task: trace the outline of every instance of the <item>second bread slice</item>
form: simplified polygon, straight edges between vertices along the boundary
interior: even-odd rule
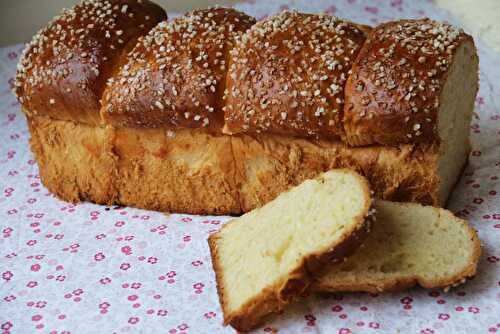
[[[241,331],[246,331],[259,324],[264,315],[280,310],[282,306],[301,294],[312,282],[313,274],[318,273],[326,264],[340,261],[357,248],[370,225],[372,199],[367,180],[351,170],[333,170],[303,183],[280,195],[273,201],[230,222],[209,238],[209,242],[220,300],[224,315],[224,322]]]
[[[474,229],[465,221],[456,217],[448,210],[412,203],[401,203],[378,201],[375,205],[377,222],[361,247],[346,261],[319,277],[312,289],[319,291],[364,291],[374,293],[390,290],[398,290],[417,285],[427,288],[445,288],[459,284],[475,274],[480,254],[480,242]]]

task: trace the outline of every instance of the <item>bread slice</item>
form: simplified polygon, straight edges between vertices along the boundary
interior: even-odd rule
[[[361,247],[343,263],[331,269],[310,287],[317,291],[363,291],[376,293],[388,290],[396,290],[418,285],[427,288],[449,287],[465,282],[465,279],[475,274],[480,252],[480,243],[475,230],[470,227],[467,222],[454,216],[450,211],[413,203],[398,203],[378,200],[375,205],[377,222]]]
[[[327,172],[313,179],[305,181],[298,186],[280,195],[274,200],[259,208],[231,221],[218,232],[210,236],[209,241],[220,301],[224,315],[224,325],[230,324],[239,331],[246,331],[261,323],[263,315],[280,310],[282,306],[301,294],[312,282],[313,274],[318,273],[324,265],[341,261],[358,246],[369,229],[373,211],[371,207],[372,200],[367,180],[355,172],[347,169],[339,169]]]

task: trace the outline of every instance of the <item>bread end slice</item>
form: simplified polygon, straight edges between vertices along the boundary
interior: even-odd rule
[[[475,230],[464,220],[457,218],[448,210],[412,203],[401,203],[378,201],[375,205],[377,212],[377,223],[361,247],[343,263],[324,274],[311,286],[313,290],[323,292],[346,291],[363,291],[373,293],[405,289],[417,285],[427,288],[447,288],[464,283],[466,279],[475,275],[478,261],[481,253],[480,241]]]
[[[312,180],[307,180],[300,185],[278,196],[275,200],[228,223],[218,232],[208,238],[220,301],[224,316],[224,325],[229,324],[239,331],[248,331],[262,322],[265,315],[281,310],[283,306],[300,296],[313,281],[313,277],[332,264],[341,262],[357,248],[369,231],[373,218],[372,199],[368,183],[365,178],[350,170],[343,169],[327,172]]]

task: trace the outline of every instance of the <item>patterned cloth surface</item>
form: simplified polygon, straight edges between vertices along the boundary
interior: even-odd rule
[[[0,333],[234,333],[233,329],[223,326],[206,239],[210,232],[216,231],[229,218],[167,214],[130,208],[107,207],[86,203],[74,205],[58,200],[45,189],[39,179],[37,165],[29,148],[29,135],[24,117],[12,92],[15,71],[22,45],[0,49]],[[476,278],[446,293],[441,290],[430,291],[418,288],[402,292],[373,295],[360,293],[310,297],[288,308],[257,332],[304,333],[500,333],[500,57],[477,40],[481,64],[481,87],[476,105],[477,117],[473,120],[472,131],[473,149],[468,167],[453,194],[450,209],[468,219],[478,231],[483,244],[483,251]],[[427,16],[460,24],[429,1],[294,0],[250,1],[239,4],[238,8],[259,18],[284,9],[294,8],[308,12],[333,14],[362,23],[375,24],[389,19]]]

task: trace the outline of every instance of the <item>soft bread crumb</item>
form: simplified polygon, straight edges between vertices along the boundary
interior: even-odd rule
[[[343,261],[345,256],[360,243],[360,232],[367,232],[370,219],[364,218],[373,214],[371,208],[371,197],[367,181],[358,174],[349,170],[334,170],[307,181],[283,194],[261,208],[250,212],[230,222],[217,233],[211,236],[209,240],[221,303],[224,313],[225,322],[240,330],[248,330],[260,322],[261,316],[278,310],[307,288],[312,279],[310,271],[317,271],[323,267],[320,262],[333,263]]]
[[[398,203],[383,201],[378,201],[375,206],[377,210],[377,221],[362,247],[346,261],[319,278],[313,288],[318,291],[364,291],[376,293],[388,290],[401,289],[418,284],[427,288],[448,288],[464,283],[466,278],[475,274],[480,252],[480,243],[475,231],[465,221],[455,217],[452,213],[446,210],[412,203]]]

